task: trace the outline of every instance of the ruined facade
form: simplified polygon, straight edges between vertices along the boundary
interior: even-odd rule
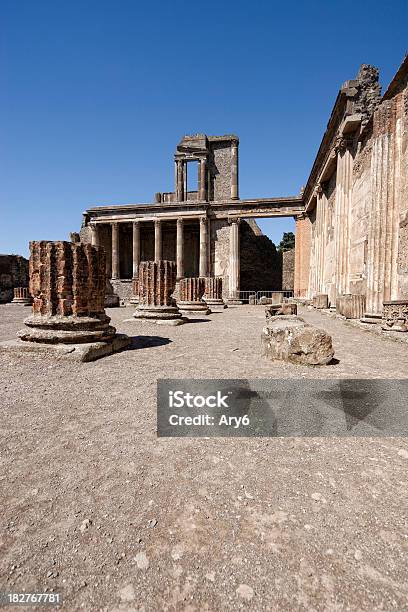
[[[238,139],[235,135],[213,136],[198,134],[193,136],[185,136],[178,145],[174,156],[175,176],[175,191],[155,193],[155,202],[148,204],[120,205],[91,208],[84,213],[84,221],[81,231],[81,241],[103,246],[107,254],[107,273],[116,292],[123,298],[131,297],[132,278],[137,278],[140,261],[176,261],[178,281],[183,278],[211,277],[222,278],[223,299],[237,300],[240,290],[267,290],[280,289],[282,280],[281,259],[273,244],[260,230],[255,221],[256,217],[281,216],[292,216],[303,211],[301,196],[245,200],[239,199],[238,170]],[[189,190],[187,176],[196,166],[198,190]]]
[[[295,289],[295,295],[311,298],[317,294],[327,294],[331,307],[345,302],[338,299],[346,295],[364,296],[366,316],[379,317],[382,313],[384,301],[408,299],[408,58],[406,58],[383,96],[381,98],[377,68],[363,64],[355,80],[345,82],[339,93],[304,193],[305,212],[297,218]]]

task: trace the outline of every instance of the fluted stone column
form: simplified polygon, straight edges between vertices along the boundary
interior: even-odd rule
[[[133,224],[133,277],[134,279],[138,278],[138,269],[140,261],[140,221],[134,221]]]
[[[120,277],[119,250],[119,226],[118,222],[113,222],[112,225],[112,279],[119,279]]]
[[[239,199],[238,190],[238,144],[236,141],[232,141],[231,146],[231,199]]]
[[[206,170],[207,166],[206,159],[201,159],[199,163],[200,164],[199,169],[199,200],[204,201],[208,200],[207,199],[206,180]]]
[[[208,314],[211,312],[206,302],[204,302],[203,297],[205,290],[205,278],[184,278],[180,280],[179,288],[180,298],[178,302],[178,306],[182,314]]]
[[[303,214],[296,216],[295,264],[295,296],[298,297],[308,298],[311,294],[311,289],[309,285],[310,260],[311,250],[311,223],[309,217],[305,214]]]
[[[14,304],[21,304],[25,306],[28,306],[32,304],[32,299],[29,293],[29,291],[28,287],[15,287],[14,290],[14,296],[12,302]]]
[[[240,222],[240,218],[235,218],[230,221],[230,245],[229,268],[229,301],[239,301],[240,270],[240,238],[239,234]]]
[[[30,292],[33,297],[32,316],[24,321],[26,328],[17,333],[19,339],[37,346],[39,351],[54,351],[58,358],[66,357],[80,361],[89,361],[113,352],[128,345],[130,340],[126,335],[117,336],[115,328],[109,325],[110,321],[104,310],[105,282],[105,250],[87,243],[75,243],[63,241],[32,241],[30,245],[30,260],[29,264],[30,282]]]
[[[227,307],[223,300],[222,295],[222,277],[206,277],[205,280],[205,289],[204,298],[203,298],[208,305],[212,312],[221,312]]]
[[[200,237],[199,241],[200,245],[199,266],[199,276],[204,278],[207,274],[208,260],[208,221],[207,217],[200,217]]]
[[[178,325],[183,322],[182,316],[172,296],[175,289],[176,281],[176,262],[164,260],[157,262],[147,261],[140,263],[139,268],[138,294],[139,304],[133,315],[136,319],[148,319],[157,323],[167,323],[173,325]]]
[[[177,278],[178,280],[184,277],[184,223],[183,218],[178,218],[177,221],[176,249]]]
[[[155,232],[155,261],[158,262],[162,259],[162,235],[161,220],[157,218],[154,222]]]

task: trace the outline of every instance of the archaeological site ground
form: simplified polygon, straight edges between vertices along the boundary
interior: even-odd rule
[[[237,135],[185,134],[174,148],[174,191],[156,192],[150,203],[91,204],[66,240],[48,240],[32,235],[29,261],[20,255],[0,255],[1,535],[0,552],[0,600],[10,611],[24,594],[42,594],[52,609],[179,611],[269,610],[276,611],[400,611],[408,609],[407,459],[408,455],[408,64],[407,56],[382,94],[376,67],[366,64],[340,88],[306,185],[288,197],[240,198],[239,181],[239,139]],[[293,217],[297,231],[276,246],[261,230],[256,220]],[[225,423],[213,421],[216,408],[224,409]],[[29,609],[41,609],[43,601],[30,598]],[[189,189],[191,173],[196,177],[197,189]],[[183,391],[192,392],[192,406]]]

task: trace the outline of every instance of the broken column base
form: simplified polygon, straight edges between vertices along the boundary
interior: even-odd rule
[[[223,312],[223,310],[227,308],[227,306],[222,299],[213,299],[209,298],[205,300],[205,301],[208,306],[209,307],[211,312]]]
[[[177,304],[179,309],[182,314],[187,316],[190,315],[207,315],[211,313],[210,309],[206,303],[202,301],[179,301]]]
[[[133,314],[133,317],[138,320],[144,320],[159,324],[171,325],[174,326],[183,324],[185,322],[179,309],[174,306],[145,306],[139,305]]]
[[[102,342],[95,342],[76,344],[55,344],[36,342],[29,342],[18,339],[0,342],[0,353],[5,352],[20,354],[37,354],[43,356],[50,356],[57,359],[65,359],[77,362],[90,362],[127,348],[131,342],[131,338],[124,334],[116,334],[110,341]]]
[[[363,317],[359,321],[366,324],[378,324],[382,323],[382,315],[373,314],[369,313],[365,313]]]

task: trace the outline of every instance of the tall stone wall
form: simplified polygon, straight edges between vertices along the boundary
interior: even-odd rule
[[[231,195],[231,148],[229,143],[221,142],[219,143],[211,143],[210,169],[212,177],[213,177],[210,186],[210,200],[217,200],[230,199]]]
[[[0,303],[12,302],[15,287],[28,287],[29,274],[28,270],[29,264],[28,260],[19,255],[0,255]]]

